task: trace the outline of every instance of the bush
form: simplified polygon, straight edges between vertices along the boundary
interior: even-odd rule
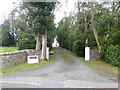
[[[36,40],[23,40],[25,41],[21,41],[19,46],[19,50],[28,49],[35,49],[36,46],[35,41]]]
[[[84,56],[85,45],[84,41],[80,40],[76,41],[75,42],[73,48],[74,48],[74,52],[79,56],[85,57]]]
[[[16,35],[19,35],[17,37],[19,38],[18,43],[19,43],[18,47],[19,45],[19,50],[28,49],[35,49],[36,45],[36,40],[33,38],[35,37],[30,34],[24,32],[20,32]]]
[[[0,46],[15,46],[16,42],[14,39],[14,37],[10,34],[9,33],[3,36],[2,37],[1,39],[0,37],[1,41],[0,39],[1,43],[0,42],[1,45]]]
[[[120,45],[114,45],[116,46],[111,45],[107,47],[104,53],[104,55],[105,53],[104,58],[107,63],[110,63],[115,66],[120,66],[119,62],[120,58]]]

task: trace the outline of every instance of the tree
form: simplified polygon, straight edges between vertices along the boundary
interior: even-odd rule
[[[41,37],[42,39],[42,46],[41,59],[46,59],[46,54],[47,40],[47,36],[49,31],[54,29],[53,26],[54,28],[53,19],[54,19],[53,15],[53,11],[55,7],[55,2],[25,2],[24,4],[23,2],[22,8],[21,6],[23,12],[21,16],[22,20],[21,19],[21,23],[26,23],[26,25],[21,25],[21,29],[26,32],[31,34],[35,36],[36,40],[36,48],[37,50],[41,50]]]
[[[95,20],[94,15],[94,9],[93,5],[94,5],[92,1],[91,3],[91,27],[93,32],[98,46],[99,52],[100,54],[100,45],[98,37],[98,33],[97,33]]]
[[[10,25],[10,21],[9,20],[5,20],[3,23],[3,25],[2,23],[0,27],[1,35],[0,34],[1,38],[0,36],[1,41],[0,39],[1,43],[1,46],[15,46],[16,44],[16,40],[15,42],[14,37],[11,32]]]
[[[109,57],[109,61],[114,65],[117,65],[118,67],[119,55],[119,49],[115,51],[116,47],[120,47],[120,40],[117,38],[120,38],[119,23],[119,4],[120,2],[106,2],[102,3],[92,2],[79,2],[76,4],[78,11],[76,14],[66,17],[62,20],[60,22],[58,26],[58,40],[61,46],[74,52],[78,55],[80,56],[84,56],[81,54],[84,53],[83,47],[88,46],[92,48],[90,49],[99,49],[100,54],[101,58],[107,62]],[[87,45],[84,45],[85,41],[87,41],[89,42],[85,44]],[[71,18],[72,16],[72,20]]]

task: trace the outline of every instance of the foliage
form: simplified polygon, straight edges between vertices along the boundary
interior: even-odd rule
[[[19,45],[19,50],[28,49],[35,49],[35,40],[24,40],[26,41],[21,41]]]
[[[36,40],[36,49],[40,51],[40,49],[41,51],[41,59],[44,60],[46,59],[46,50],[47,44],[50,48],[50,49],[52,48],[53,34],[55,25],[54,24],[54,17],[53,13],[55,6],[56,2],[24,2],[22,6],[21,7],[21,11],[24,13],[21,13],[20,18],[21,16],[20,20],[21,18],[20,23],[21,23],[20,26],[21,30],[23,30],[25,32],[29,33],[34,36],[35,36]],[[41,46],[42,46],[42,50],[41,50]],[[49,36],[48,38],[46,37]],[[49,41],[48,43],[46,42]],[[28,45],[31,43],[27,44]],[[23,23],[25,24],[22,24]]]
[[[54,30],[52,30],[48,32],[47,41],[47,47],[51,48],[49,49],[52,50],[52,44],[54,41],[55,33],[54,35]]]
[[[77,40],[79,41],[75,41],[74,46],[74,52],[79,56],[84,57],[84,52],[85,50],[84,49],[85,45],[84,47],[85,43],[84,41]]]
[[[16,44],[16,42],[13,35],[12,34],[10,30],[11,30],[10,27],[10,21],[9,20],[5,20],[3,24],[1,24],[0,29],[1,32],[0,43],[1,41],[0,46],[15,46]]]
[[[61,47],[68,49],[74,52],[79,56],[82,56],[83,58],[84,54],[85,40],[84,30],[84,26],[79,27],[82,29],[77,30],[77,24],[76,19],[77,21],[76,16],[77,18],[76,14],[75,16],[66,17],[62,20],[60,21],[57,32],[58,38],[58,42],[59,42]],[[93,35],[91,38],[91,34],[92,34],[90,30],[89,33],[87,37],[93,42],[89,42],[89,46],[91,46],[96,47],[96,43]]]
[[[113,46],[115,45],[112,45],[108,46],[104,52],[104,57],[106,62],[109,63],[110,63],[115,66],[120,66],[120,62],[119,64],[120,60],[120,45],[117,45]]]
[[[114,2],[96,3],[98,2],[93,3],[93,9],[91,6],[91,2],[87,3],[88,2],[78,2],[76,6],[78,10],[78,12],[74,14],[64,18],[59,22],[58,27],[57,36],[58,34],[58,41],[60,44],[60,46],[70,50],[74,52],[78,55],[80,56],[84,56],[84,50],[85,46],[89,46],[92,49],[98,49],[98,47],[97,45],[95,36],[91,27],[92,26],[91,17],[94,16],[94,26],[98,35],[96,37],[98,37],[99,46],[100,46],[99,48],[101,52],[101,59],[105,60],[113,65],[118,65],[119,56],[118,58],[117,56],[119,55],[118,50],[116,50],[118,46],[115,45],[120,45],[120,39],[119,41],[120,36],[119,25],[119,2]],[[91,10],[92,10],[94,15],[92,15]],[[88,40],[88,42],[86,45],[86,40]],[[111,56],[109,55],[110,54],[111,54]],[[111,46],[112,45],[114,46]],[[109,52],[109,54],[108,53]]]
[[[119,21],[118,17],[119,17],[118,9],[117,9],[119,6],[118,7],[119,3],[117,3],[113,2],[113,3],[105,3],[101,4],[101,10],[99,10],[103,13],[96,14],[97,22],[98,22],[97,25],[99,35],[99,39],[101,46],[101,58],[107,62],[108,63],[110,63],[115,66],[119,66],[119,64],[120,56],[119,58],[120,52],[119,54],[120,50],[119,51],[120,40],[118,38],[120,37],[119,24],[118,26]],[[105,7],[107,8],[103,7],[105,8],[102,7],[108,4],[109,5],[111,4],[111,7]]]
[[[45,34],[46,32],[47,30],[47,32],[51,30],[53,30],[54,26],[53,22],[54,18],[52,10],[53,11],[55,7],[55,2],[24,2],[22,6],[20,7],[22,12],[23,12],[20,16],[22,18],[20,18],[21,20],[20,21],[21,25],[20,23],[20,28],[24,31],[35,35],[40,34]],[[25,14],[24,12],[25,11]],[[23,23],[25,24],[22,24]]]
[[[19,45],[19,48],[20,50],[25,49],[35,49],[36,42],[33,36],[29,34],[23,32],[19,32],[18,34],[19,38],[19,43],[18,41]]]

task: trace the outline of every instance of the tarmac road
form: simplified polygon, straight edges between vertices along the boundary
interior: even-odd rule
[[[15,73],[5,76],[3,76],[2,81],[0,81],[0,83],[1,83],[3,88],[118,88],[118,79],[116,78],[113,79],[113,77],[109,75],[107,75],[103,73],[96,71],[93,70],[84,64],[82,63],[75,57],[66,50],[62,48],[59,48],[55,49],[56,60],[54,61],[55,62],[44,67],[31,70],[21,72],[17,73]],[[71,58],[69,59],[71,59],[69,64],[65,63],[64,59],[63,59],[61,51],[63,52]]]

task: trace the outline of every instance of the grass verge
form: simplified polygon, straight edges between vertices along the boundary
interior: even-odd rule
[[[113,75],[111,76],[118,77],[118,67],[114,66],[112,66],[112,65],[105,62],[101,60],[93,61],[94,60],[89,61],[85,61],[84,58],[80,57],[77,56],[77,55],[70,51],[71,54],[77,58],[83,63],[94,70],[102,72],[106,74]]]
[[[30,70],[34,69],[45,66],[46,65],[51,64],[54,60],[55,62],[55,55],[51,55],[50,58],[50,60],[42,60],[38,63],[32,64],[26,64],[28,63],[24,64],[20,64],[16,66],[6,68],[0,69],[1,72],[2,69],[2,73],[0,72],[1,74],[5,75],[6,74],[13,73],[26,70]]]
[[[18,47],[0,47],[0,53],[10,52],[17,51],[18,51]]]

